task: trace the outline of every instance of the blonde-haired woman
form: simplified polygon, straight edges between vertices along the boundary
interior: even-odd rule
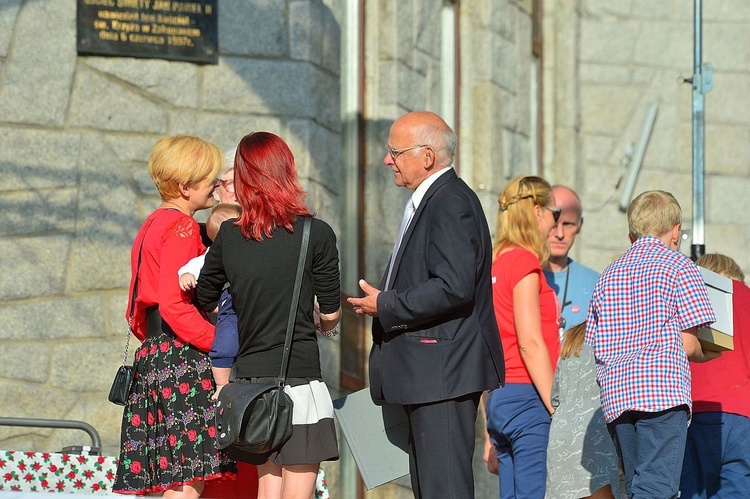
[[[560,348],[558,331],[559,309],[555,294],[543,277],[542,266],[549,256],[547,238],[560,216],[549,182],[537,176],[518,176],[508,183],[499,198],[499,209],[493,254],[492,279],[494,307],[504,351],[506,370],[506,384],[490,392],[485,401],[488,434],[485,449],[485,459],[491,471],[499,470],[500,498],[523,497],[544,497],[546,481],[546,453],[552,409],[550,398],[553,375]]]
[[[135,353],[135,376],[123,415],[119,463],[113,490],[122,494],[155,495],[171,498],[196,498],[201,495],[206,480],[220,478],[224,464],[216,446],[213,403],[210,398],[214,390],[208,353],[214,337],[214,328],[191,302],[191,296],[181,291],[177,277],[178,268],[204,251],[198,224],[193,216],[196,211],[211,207],[217,176],[224,162],[223,154],[216,146],[196,137],[176,136],[161,139],[154,145],[149,160],[149,171],[162,199],[160,206],[149,215],[136,236],[131,254],[131,280],[129,297],[134,297],[126,312],[134,335],[142,344]]]

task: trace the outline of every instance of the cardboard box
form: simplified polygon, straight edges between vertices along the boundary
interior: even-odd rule
[[[699,268],[707,288],[708,294],[717,319],[710,327],[699,329],[697,335],[704,350],[715,351],[734,350],[733,334],[734,330],[732,294],[733,290],[732,280],[728,278],[704,268]]]

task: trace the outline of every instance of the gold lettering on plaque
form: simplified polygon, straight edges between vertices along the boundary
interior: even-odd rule
[[[151,0],[117,0],[117,4],[120,8],[143,9],[150,9]]]
[[[173,1],[171,5],[171,10],[174,12],[181,12],[199,14],[203,14],[202,4],[193,2],[181,2]]]
[[[156,11],[166,11],[170,10],[170,1],[168,0],[155,0],[152,9]]]
[[[153,45],[165,45],[165,37],[149,35],[133,34],[132,33],[128,35],[128,41],[132,43],[141,43]]]
[[[98,33],[100,39],[112,41],[118,41],[119,38],[117,33],[106,31],[103,30]]]
[[[119,31],[132,32],[140,32],[140,25],[137,23],[133,23],[127,22],[129,23],[121,22],[113,19],[112,24],[112,29]]]
[[[115,5],[115,1],[113,0],[84,0],[84,4],[87,5],[99,6],[110,7],[114,7]]]

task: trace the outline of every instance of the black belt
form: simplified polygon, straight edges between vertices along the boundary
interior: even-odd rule
[[[162,318],[159,313],[158,306],[153,306],[146,309],[147,331],[147,337],[155,337],[163,332],[174,336],[174,332],[172,329]]]

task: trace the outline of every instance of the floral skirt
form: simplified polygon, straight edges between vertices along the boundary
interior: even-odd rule
[[[121,451],[113,491],[138,495],[163,491],[175,486],[223,477],[223,473],[236,474],[236,465],[217,449],[214,402],[210,398],[214,390],[209,356],[169,334],[162,332],[146,339],[135,355],[135,374],[128,401],[124,409],[121,433]]]

